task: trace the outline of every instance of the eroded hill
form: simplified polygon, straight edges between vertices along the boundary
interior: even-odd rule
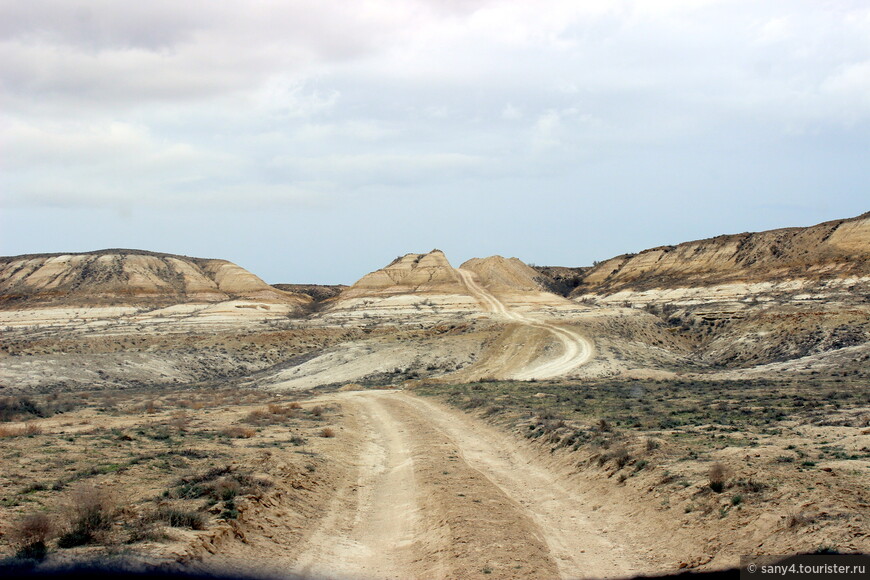
[[[103,250],[78,254],[39,254],[0,258],[0,307],[49,305],[174,304],[197,302],[208,303],[240,298],[299,305],[311,300],[306,295],[275,289],[247,270],[225,260],[203,259],[134,250]]]
[[[806,228],[789,228],[757,233],[735,234],[649,250],[604,261],[583,274],[571,296],[575,301],[599,305],[620,305],[645,310],[660,317],[672,332],[691,342],[695,361],[718,369],[755,368],[757,373],[791,371],[814,373],[846,372],[850,374],[866,372],[870,334],[870,213],[855,218],[833,221]]]
[[[0,259],[0,326],[5,327],[0,382],[19,389],[228,380],[251,386],[292,389],[356,382],[398,384],[408,380],[542,379],[555,377],[672,376],[676,373],[698,373],[713,377],[799,373],[865,375],[870,357],[870,273],[870,217],[866,215],[809,227],[722,236],[614,258],[590,268],[530,267],[517,259],[498,256],[469,260],[456,269],[441,251],[404,255],[347,287],[272,286],[230,262],[129,250],[110,250],[80,254],[31,255]]]
[[[870,212],[855,218],[831,221],[805,228],[787,228],[755,233],[734,234],[645,250],[636,254],[618,256],[602,262],[584,274],[578,286],[571,294],[575,297],[590,294],[610,295],[622,291],[699,287],[732,284],[773,283],[794,280],[821,281],[870,276]]]

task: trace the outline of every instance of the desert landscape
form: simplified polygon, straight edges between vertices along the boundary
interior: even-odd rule
[[[471,259],[455,268],[441,250],[403,255],[348,286],[287,283],[271,285],[232,262],[126,249],[0,257],[0,554],[5,566],[46,570],[89,561],[134,570],[177,570],[313,578],[619,578],[735,568],[743,555],[870,552],[870,213],[807,227],[718,236],[606,259],[591,266],[534,266],[499,256]]]

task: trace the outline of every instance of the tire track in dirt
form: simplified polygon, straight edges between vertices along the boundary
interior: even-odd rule
[[[504,435],[462,414],[426,400],[397,391],[366,391],[331,395],[361,428],[357,479],[337,491],[329,509],[306,540],[290,570],[314,578],[532,578],[625,577],[647,570],[650,563],[637,560],[637,547],[619,543],[616,523],[588,518],[589,507],[576,492],[565,487],[531,457],[504,445]]]
[[[555,358],[541,362],[511,373],[511,378],[519,380],[546,379],[564,375],[577,367],[590,361],[594,352],[593,344],[587,338],[572,330],[550,323],[532,319],[510,309],[496,297],[484,288],[476,281],[473,273],[460,268],[456,270],[470,294],[483,304],[488,311],[503,317],[512,322],[546,331],[560,343],[562,350],[561,354]]]
[[[306,543],[307,547],[297,558],[292,568],[295,573],[308,577],[389,578],[406,578],[410,559],[409,549],[413,540],[418,509],[413,464],[407,441],[406,428],[394,421],[375,398],[349,395],[346,400],[351,411],[356,413],[364,439],[357,458],[357,478],[338,490],[325,515]]]
[[[343,426],[327,459],[331,475],[321,488],[317,509],[309,509],[305,518],[295,511],[292,493],[240,529],[239,541],[229,541],[202,563],[226,568],[240,561],[251,569],[266,570],[267,566],[284,576],[292,574],[309,579],[444,579],[463,578],[540,579],[593,577],[598,578],[628,577],[662,570],[660,565],[646,559],[645,540],[624,533],[631,521],[593,511],[591,498],[547,470],[533,454],[511,445],[508,436],[465,414],[400,391],[354,391],[320,396],[317,401],[341,405]]]
[[[655,565],[636,555],[645,551],[634,541],[620,536],[619,529],[625,522],[608,520],[603,517],[593,518],[587,499],[577,490],[570,489],[545,468],[537,464],[534,458],[518,449],[505,444],[505,435],[467,416],[445,408],[431,401],[403,395],[405,401],[456,443],[468,465],[479,470],[506,495],[516,501],[538,526],[558,567],[559,575],[563,579],[584,577],[605,578],[627,577],[651,571]]]
[[[288,563],[289,570],[306,578],[354,579],[469,578],[555,578],[559,573],[541,533],[524,508],[508,497],[483,474],[462,460],[462,450],[413,406],[407,403],[407,396],[391,391],[348,392],[323,398],[338,401],[357,427],[353,436],[360,440],[355,452],[356,474],[338,487],[326,510]]]

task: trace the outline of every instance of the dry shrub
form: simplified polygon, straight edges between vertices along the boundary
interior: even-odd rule
[[[331,438],[336,436],[336,434],[335,430],[329,427],[326,427],[322,429],[320,433],[321,437],[327,438]]]
[[[242,490],[240,482],[236,479],[228,477],[224,477],[218,481],[213,485],[213,495],[218,499],[226,501],[236,497]]]
[[[14,427],[12,426],[0,425],[0,438],[9,437],[28,436],[39,435],[43,433],[42,428],[34,423],[28,423],[23,426]]]
[[[289,403],[288,407],[293,410],[298,410],[302,409],[302,407],[300,403],[294,401],[294,402]]]
[[[156,526],[157,514],[149,514],[133,520],[125,525],[128,532],[127,544],[131,544],[139,542],[164,540],[167,536]]]
[[[613,459],[616,464],[620,469],[626,465],[630,461],[631,457],[626,447],[622,445],[619,445],[612,449],[608,454],[609,457]]]
[[[19,554],[27,556],[45,552],[45,543],[55,534],[55,526],[53,521],[47,514],[41,513],[25,515],[14,524],[9,533],[11,543],[19,550]]]
[[[787,521],[787,527],[792,528],[801,527],[813,523],[816,519],[812,516],[803,512],[789,514]]]
[[[657,439],[651,438],[647,438],[645,441],[645,448],[648,453],[655,451],[661,447],[661,441]]]
[[[296,415],[296,410],[290,406],[282,406],[278,404],[270,404],[264,408],[252,410],[245,419],[245,422],[261,426],[284,423],[289,418]]]
[[[266,409],[256,409],[252,411],[245,417],[244,422],[256,425],[266,425],[281,421],[281,419],[274,416]]]
[[[202,513],[194,511],[190,511],[169,507],[161,507],[154,515],[154,519],[167,523],[170,527],[183,528],[188,528],[194,530],[202,530],[206,528],[207,521],[206,516]]]
[[[178,499],[194,499],[202,497],[208,497],[218,501],[232,501],[236,496],[243,495],[261,496],[264,490],[272,486],[272,482],[254,476],[248,472],[239,472],[234,470],[232,466],[213,468],[203,473],[185,476],[176,481],[174,489],[169,492],[169,496]]]
[[[111,492],[105,489],[86,484],[76,487],[69,496],[68,514],[70,529],[59,538],[59,547],[66,548],[93,543],[100,540],[111,527],[118,508],[117,500]]]
[[[144,411],[149,414],[155,414],[158,410],[158,405],[156,401],[152,400],[145,404]]]
[[[724,488],[728,470],[726,466],[719,462],[715,462],[711,466],[708,473],[709,481],[709,487],[714,491],[718,493],[722,492]]]
[[[171,418],[168,422],[170,426],[175,428],[180,431],[186,431],[189,427],[192,419],[188,413],[184,412],[176,412]]]
[[[233,438],[250,438],[255,435],[256,431],[250,428],[239,426],[231,426],[223,429],[221,433],[226,436]]]
[[[45,417],[52,414],[51,410],[42,406],[29,397],[25,396],[16,396],[12,397],[4,397],[0,398],[0,421],[19,421],[35,417]]]
[[[323,407],[319,405],[317,405],[310,410],[311,415],[315,417],[319,418],[323,415],[324,411],[325,411]]]

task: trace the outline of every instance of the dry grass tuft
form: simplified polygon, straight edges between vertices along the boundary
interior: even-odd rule
[[[33,423],[28,423],[23,426],[17,427],[2,425],[0,425],[0,438],[11,437],[28,436],[39,435],[43,433],[43,431],[41,427]]]
[[[250,438],[254,436],[256,432],[255,430],[247,427],[237,426],[232,426],[224,429],[220,432],[224,435],[233,438]]]
[[[322,429],[320,433],[321,437],[327,438],[331,438],[336,436],[336,434],[335,430],[329,427],[326,427]]]
[[[183,432],[189,429],[192,418],[188,413],[181,411],[173,414],[171,418],[168,423],[172,427]]]

